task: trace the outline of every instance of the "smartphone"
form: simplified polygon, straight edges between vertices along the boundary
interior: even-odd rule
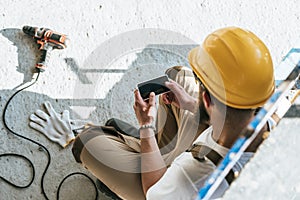
[[[144,82],[138,83],[137,86],[142,98],[145,100],[147,100],[148,99],[151,92],[154,92],[156,96],[157,95],[168,92],[171,90],[165,86],[165,82],[168,81],[169,81],[169,79],[167,75],[164,75]]]

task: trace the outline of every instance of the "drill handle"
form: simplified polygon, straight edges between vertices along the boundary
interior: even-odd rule
[[[50,56],[50,50],[48,49],[49,50],[45,49],[41,49],[41,55],[39,61],[36,65],[36,67],[40,72],[44,72],[46,67],[47,67]]]

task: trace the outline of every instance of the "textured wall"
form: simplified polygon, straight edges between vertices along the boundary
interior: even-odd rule
[[[300,179],[299,174],[300,174],[298,154],[300,149],[296,142],[300,141],[299,129],[300,125],[300,120],[299,119],[283,119],[277,128],[264,143],[248,165],[247,164],[240,176],[232,185],[225,195],[223,199],[229,200],[234,199],[240,199],[242,198],[246,200],[258,199],[271,200],[277,199],[279,200],[283,199],[296,200],[300,199]]]
[[[48,68],[40,77],[36,84],[20,94],[13,100],[8,108],[7,115],[8,125],[21,134],[37,140],[48,148],[52,156],[52,162],[45,179],[46,192],[50,199],[54,199],[56,190],[61,179],[66,175],[75,171],[86,171],[74,162],[69,149],[63,150],[43,136],[28,127],[28,116],[41,106],[44,101],[49,100],[58,112],[69,109],[73,118],[89,119],[96,123],[101,124],[111,117],[118,117],[126,120],[136,125],[132,107],[133,97],[132,92],[138,82],[147,79],[161,75],[166,68],[173,65],[187,65],[186,56],[189,49],[202,41],[207,34],[218,28],[226,26],[239,26],[249,29],[258,35],[267,45],[271,51],[275,67],[293,44],[299,36],[300,28],[300,2],[296,0],[265,0],[240,1],[232,0],[204,0],[148,1],[128,0],[74,1],[2,0],[0,4],[0,108],[1,114],[7,100],[19,86],[33,79],[34,66],[40,53],[30,37],[24,35],[21,30],[24,25],[47,27],[59,32],[67,34],[71,41],[67,49],[53,51]],[[42,199],[40,188],[40,178],[47,161],[47,157],[45,153],[38,150],[38,146],[15,137],[4,128],[1,121],[0,126],[0,153],[11,152],[21,153],[29,157],[36,167],[36,175],[33,185],[24,191],[16,190],[0,180],[0,199]],[[28,165],[23,160],[0,158],[0,175],[7,177],[19,183],[25,183],[30,177],[30,169],[24,166]],[[82,195],[81,199],[93,199],[94,193],[90,183],[85,183],[86,179],[81,178],[70,180],[69,185],[63,187],[61,196],[65,199],[73,199]],[[296,143],[278,143],[277,149],[284,149],[287,145],[296,149]],[[244,193],[233,188],[235,199],[241,199]],[[263,199],[264,189],[259,193],[255,193],[253,199]],[[264,185],[272,184],[280,179],[266,179]],[[260,165],[259,170],[263,173],[270,170]],[[270,153],[275,146],[270,145]],[[299,186],[293,191],[299,192]],[[284,194],[282,190],[278,190],[279,194]],[[266,152],[267,157],[273,154]],[[248,180],[245,174],[244,181]],[[289,199],[295,199],[292,195]]]

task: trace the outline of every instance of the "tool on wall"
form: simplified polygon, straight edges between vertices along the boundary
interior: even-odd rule
[[[66,48],[69,42],[69,40],[65,34],[60,34],[62,33],[55,32],[47,28],[41,28],[29,26],[23,26],[23,32],[28,35],[33,37],[36,41],[39,46],[39,51],[40,49],[42,53],[39,61],[36,65],[37,69],[42,72],[46,69],[50,55],[51,51],[55,49],[62,49]]]

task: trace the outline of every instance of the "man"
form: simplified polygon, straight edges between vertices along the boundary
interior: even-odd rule
[[[81,163],[101,181],[101,190],[117,199],[120,197],[126,199],[145,199],[145,194],[142,189],[140,160],[141,158],[141,149],[140,138],[131,137],[139,134],[136,128],[116,119],[109,119],[105,126],[100,126],[86,125],[86,128],[77,136],[72,149],[75,159]],[[159,96],[159,102],[157,118],[155,127],[157,131],[156,140],[164,161],[163,166],[169,166],[175,158],[190,147],[192,143],[199,135],[204,130],[209,126],[209,119],[207,114],[203,107],[202,100],[198,101],[199,94],[202,92],[195,80],[191,69],[186,67],[176,66],[167,70],[166,73],[171,80],[168,86],[174,91]],[[51,140],[65,147],[70,143],[74,141],[74,121],[69,119],[69,114],[67,110],[60,114],[56,113],[51,104],[47,102],[44,104],[46,112],[38,110],[30,116],[30,126],[45,135]],[[112,190],[115,194],[109,190]]]
[[[237,28],[225,28],[210,34],[203,44],[203,48],[192,50],[189,56],[190,63],[194,72],[202,82],[196,85],[192,72],[186,68],[174,67],[166,72],[174,81],[167,82],[166,86],[170,88],[172,92],[160,96],[160,105],[158,109],[157,127],[153,126],[156,115],[156,110],[154,94],[152,93],[148,102],[142,100],[139,93],[135,90],[135,102],[134,107],[137,118],[141,126],[139,132],[140,140],[123,134],[110,127],[89,126],[76,138],[73,149],[76,160],[80,162],[99,179],[120,197],[127,199],[144,199],[146,193],[148,198],[160,199],[169,197],[173,199],[175,193],[177,198],[184,197],[191,193],[181,192],[184,187],[189,192],[191,188],[197,190],[196,184],[212,171],[214,165],[210,161],[198,162],[204,158],[196,159],[201,151],[193,149],[192,143],[208,125],[207,111],[211,118],[211,122],[214,131],[211,140],[204,140],[204,144],[216,141],[220,148],[216,150],[222,157],[240,132],[241,128],[245,126],[254,114],[254,109],[262,105],[272,93],[274,89],[272,62],[268,51],[262,42],[251,33]],[[209,137],[213,129],[209,128],[204,133],[205,137]],[[190,183],[191,187],[180,185],[179,191],[176,183]],[[232,135],[227,134],[228,129],[234,127]],[[202,144],[202,134],[197,140],[197,144]],[[182,153],[187,150],[193,151],[193,156],[190,152]],[[266,68],[264,74],[259,71]],[[159,133],[155,136],[154,128]],[[186,162],[180,158],[187,158]],[[193,164],[185,166],[188,162]],[[246,89],[249,83],[250,87]]]
[[[169,168],[161,168],[151,173],[142,173],[142,180],[143,186],[147,199],[195,199],[195,194],[201,187],[208,176],[214,169],[218,161],[217,157],[224,157],[239,135],[251,120],[255,114],[255,110],[263,105],[273,93],[275,87],[274,82],[272,60],[269,52],[267,48],[261,40],[251,32],[237,28],[232,27],[218,30],[209,35],[205,40],[202,46],[192,50],[189,55],[189,61],[196,76],[202,86],[204,91],[202,95],[204,106],[210,117],[211,126],[202,133],[196,140],[191,148],[176,158]],[[144,166],[147,167],[155,160],[160,159],[156,145],[153,138],[154,132],[149,128],[143,129],[139,133],[146,139],[141,139],[141,152],[151,154],[151,161],[149,158],[141,159],[142,172]],[[142,128],[151,123],[154,117],[150,112],[155,109],[155,99],[150,97],[149,103],[142,102],[138,94],[136,95],[135,109]],[[235,171],[240,171],[242,166],[249,160],[252,155],[249,151],[255,151],[258,144],[253,144],[248,148],[234,168]],[[217,198],[222,196],[232,179],[228,176],[221,184],[218,189],[214,194],[212,198]]]

